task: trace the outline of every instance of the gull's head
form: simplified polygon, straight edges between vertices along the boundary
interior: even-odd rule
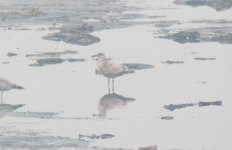
[[[104,53],[99,53],[97,54],[92,56],[93,59],[97,61],[97,60],[102,59],[106,59],[106,57]]]

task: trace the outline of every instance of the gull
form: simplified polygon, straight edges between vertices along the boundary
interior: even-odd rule
[[[0,84],[1,98],[1,102],[3,105],[3,93],[4,91],[8,91],[14,89],[20,89],[18,90],[24,89],[24,88],[9,81],[5,79],[0,77]]]
[[[112,79],[112,89],[114,93],[114,79],[125,74],[134,73],[134,70],[130,70],[126,65],[117,64],[110,62],[109,61],[108,57],[107,59],[104,53],[99,53],[97,54],[92,56],[92,58],[96,58],[97,64],[98,69],[97,70],[98,73],[108,78],[108,89],[110,94],[110,79]]]

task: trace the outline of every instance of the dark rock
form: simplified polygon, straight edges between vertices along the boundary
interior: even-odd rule
[[[213,105],[220,106],[222,106],[222,101],[217,101],[213,102],[199,102],[198,105],[200,107]]]

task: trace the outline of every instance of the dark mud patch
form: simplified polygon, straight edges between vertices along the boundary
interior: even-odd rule
[[[23,107],[25,105],[21,104],[16,105],[6,104],[0,104],[0,117],[4,117],[3,116],[11,114],[12,112],[19,108]]]
[[[97,37],[89,34],[85,34],[79,33],[75,34],[72,32],[68,33],[68,32],[61,31],[63,32],[56,33],[43,37],[43,39],[48,40],[59,41],[63,41],[67,43],[81,45],[81,46],[85,46],[95,43],[100,42],[100,38]]]
[[[221,11],[229,9],[232,7],[232,1],[230,0],[177,0],[173,3],[180,5],[187,5],[195,7],[202,6],[208,6],[217,10],[217,11]]]
[[[82,62],[87,61],[83,58],[78,59],[76,58],[68,58],[70,59],[65,59],[69,62]]]
[[[126,66],[129,68],[127,69],[136,70],[141,70],[154,68],[154,66],[152,65],[146,64],[132,63],[123,63],[125,64],[121,64]]]
[[[171,116],[163,116],[161,117],[160,118],[160,119],[165,120],[173,120],[175,118]]]
[[[182,31],[179,32],[174,34],[169,35],[163,38],[170,39],[171,39],[177,42],[182,44],[187,43],[195,43],[200,42],[200,33],[198,32]]]
[[[71,62],[83,62],[86,60],[82,58],[81,59],[71,58],[67,59],[57,58],[45,58],[41,59],[37,59],[36,62],[36,63],[28,65],[34,67],[39,67],[43,66],[52,65],[60,64],[66,61]]]
[[[216,101],[212,102],[203,102],[193,103],[179,104],[175,104],[165,105],[164,108],[170,111],[173,111],[177,109],[181,109],[189,107],[197,106],[201,107],[206,106],[213,106],[211,105],[218,106],[222,106],[222,101]]]
[[[6,54],[8,57],[11,57],[19,55],[20,54],[10,52]]]
[[[215,24],[231,24],[232,22],[231,20],[221,19],[210,20],[212,19],[208,20],[192,20],[191,23],[195,23],[199,24],[200,23]]]
[[[77,139],[72,139],[67,137],[55,136],[49,136],[41,135],[40,133],[36,132],[28,132],[10,131],[6,131],[2,132],[0,129],[0,132],[2,136],[0,136],[0,149],[14,150],[16,149],[45,150],[49,150],[68,149],[88,149],[88,143],[84,141],[81,141]]]
[[[135,25],[142,24],[148,24],[148,22],[135,21],[135,19],[144,18],[149,18],[149,16],[137,13],[123,13],[129,10],[133,10],[134,11],[142,9],[140,8],[126,5],[126,2],[121,2],[117,0],[87,0],[83,1],[79,0],[74,1],[72,0],[62,0],[59,4],[54,1],[35,1],[37,2],[29,1],[20,2],[14,1],[10,1],[4,2],[5,5],[1,6],[0,17],[0,27],[15,27],[29,25],[34,25],[45,24],[52,25],[51,30],[59,30],[59,32],[48,35],[42,38],[46,40],[61,41],[84,46],[96,43],[100,41],[100,38],[95,36],[91,34],[91,32],[105,29],[122,28]],[[152,16],[157,18],[162,17],[166,17],[164,16]],[[63,27],[59,27],[60,23]]]
[[[160,36],[157,38],[162,38],[172,40],[179,43],[183,44],[188,43],[210,42],[217,42],[223,44],[232,44],[232,27],[225,27],[221,26],[223,27],[206,27],[190,29],[185,29],[184,31],[172,30],[160,30],[159,32],[165,36]]]
[[[98,135],[94,134],[90,135],[85,135],[79,134],[79,139],[87,139],[85,138],[90,139],[109,139],[114,137],[114,135],[110,134],[104,134]]]
[[[42,38],[46,40],[61,41],[72,44],[75,44],[83,46],[87,46],[96,43],[100,42],[100,38],[95,36],[91,34],[93,31],[97,31],[105,29],[123,28],[140,24],[145,24],[145,22],[141,22],[129,21],[138,18],[147,18],[149,17],[144,15],[138,14],[122,14],[122,10],[119,9],[121,8],[114,8],[113,10],[109,11],[110,10],[105,10],[101,16],[94,16],[96,21],[92,22],[89,22],[83,21],[87,18],[81,18],[81,15],[80,18],[82,20],[72,21],[71,21],[62,26],[63,27],[57,28],[60,32],[50,34]],[[125,7],[123,7],[124,10],[128,9]],[[93,16],[92,12],[89,16]],[[98,15],[98,11],[95,15]],[[114,11],[116,12],[111,12]]]
[[[208,58],[198,57],[193,59],[198,60],[203,60],[201,61],[208,60],[215,60],[217,58]]]
[[[211,41],[218,42],[225,44],[232,44],[232,33],[227,33],[229,34],[219,35],[211,38]]]
[[[161,62],[169,65],[174,64],[183,64],[185,62],[183,61],[174,61],[168,60],[163,62]]]
[[[66,60],[59,58],[46,58],[42,59],[38,59],[36,62],[38,63],[30,64],[30,66],[36,67],[34,66],[38,66],[53,65],[62,63]]]
[[[69,50],[64,50],[66,51],[58,52],[47,52],[35,54],[27,54],[26,57],[37,57],[35,58],[40,57],[60,57],[64,55],[74,54],[78,54],[78,52],[77,51]]]

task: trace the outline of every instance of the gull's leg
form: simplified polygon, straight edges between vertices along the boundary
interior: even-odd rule
[[[112,91],[114,94],[114,78],[112,78]]]
[[[108,91],[110,95],[110,78],[108,78]]]
[[[1,91],[1,104],[3,104],[3,91]]]

